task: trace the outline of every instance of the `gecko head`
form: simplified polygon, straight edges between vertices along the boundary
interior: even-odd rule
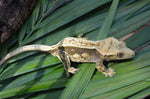
[[[135,55],[134,51],[127,47],[125,43],[125,42],[117,40],[117,39],[111,37],[111,38],[106,39],[108,44],[106,45],[109,46],[104,48],[108,48],[107,51],[107,52],[104,57],[105,57],[106,60],[118,60],[125,59],[129,59],[135,56]]]
[[[116,53],[115,54],[116,58],[114,59],[118,60],[125,59],[129,59],[135,56],[135,55],[134,51],[128,48],[123,48],[125,49],[118,49],[120,50]]]

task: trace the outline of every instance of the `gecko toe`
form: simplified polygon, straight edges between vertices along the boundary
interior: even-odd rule
[[[73,67],[72,67],[68,69],[68,72],[73,74],[77,74],[75,73],[81,69],[77,69]]]
[[[114,72],[115,70],[110,68],[108,69],[107,70],[107,71],[103,73],[106,77],[113,77],[113,74],[116,74],[116,72]]]

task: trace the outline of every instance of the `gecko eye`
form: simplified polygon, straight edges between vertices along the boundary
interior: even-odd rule
[[[117,53],[117,56],[121,58],[123,55],[123,53],[119,52],[121,53]]]

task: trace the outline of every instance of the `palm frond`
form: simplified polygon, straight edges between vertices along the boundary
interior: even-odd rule
[[[22,98],[41,99],[58,98],[67,99],[76,98],[83,99],[87,98],[100,99],[106,98],[110,99],[123,98],[131,98],[131,99],[144,97],[150,94],[150,60],[149,62],[150,54],[150,38],[149,34],[150,28],[149,22],[150,18],[150,0],[82,0],[39,0],[32,14],[24,24],[19,32],[18,39],[15,37],[18,35],[14,35],[10,40],[5,48],[5,50],[11,51],[16,48],[27,44],[38,44],[53,45],[64,38],[70,36],[77,37],[80,33],[87,37],[91,40],[97,40],[97,38],[102,39],[106,37],[112,36],[118,38],[125,38],[125,42],[127,43],[127,46],[136,51],[136,55],[133,59],[117,62],[109,62],[108,67],[112,66],[116,71],[116,73],[113,78],[107,78],[99,72],[95,70],[95,64],[91,63],[75,64],[72,65],[81,69],[78,73],[70,78],[65,78],[65,72],[63,66],[59,60],[51,55],[45,53],[37,52],[29,52],[21,54],[11,59],[4,64],[0,69],[1,70],[0,77],[0,98]],[[111,5],[113,5],[114,9],[109,11]],[[112,2],[117,2],[114,6]],[[4,50],[1,54],[5,54]]]

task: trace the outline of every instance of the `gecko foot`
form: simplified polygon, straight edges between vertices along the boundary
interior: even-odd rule
[[[68,72],[73,74],[77,74],[75,73],[81,69],[77,69],[73,67],[72,67],[68,69]]]
[[[81,38],[82,38],[84,34],[80,34],[76,37]]]
[[[77,38],[81,38],[87,40],[88,40],[88,37],[84,38],[82,38],[84,34],[81,34],[77,36]]]
[[[109,68],[104,72],[102,73],[107,77],[113,77],[113,74],[116,74],[116,72],[113,72],[116,70]]]

